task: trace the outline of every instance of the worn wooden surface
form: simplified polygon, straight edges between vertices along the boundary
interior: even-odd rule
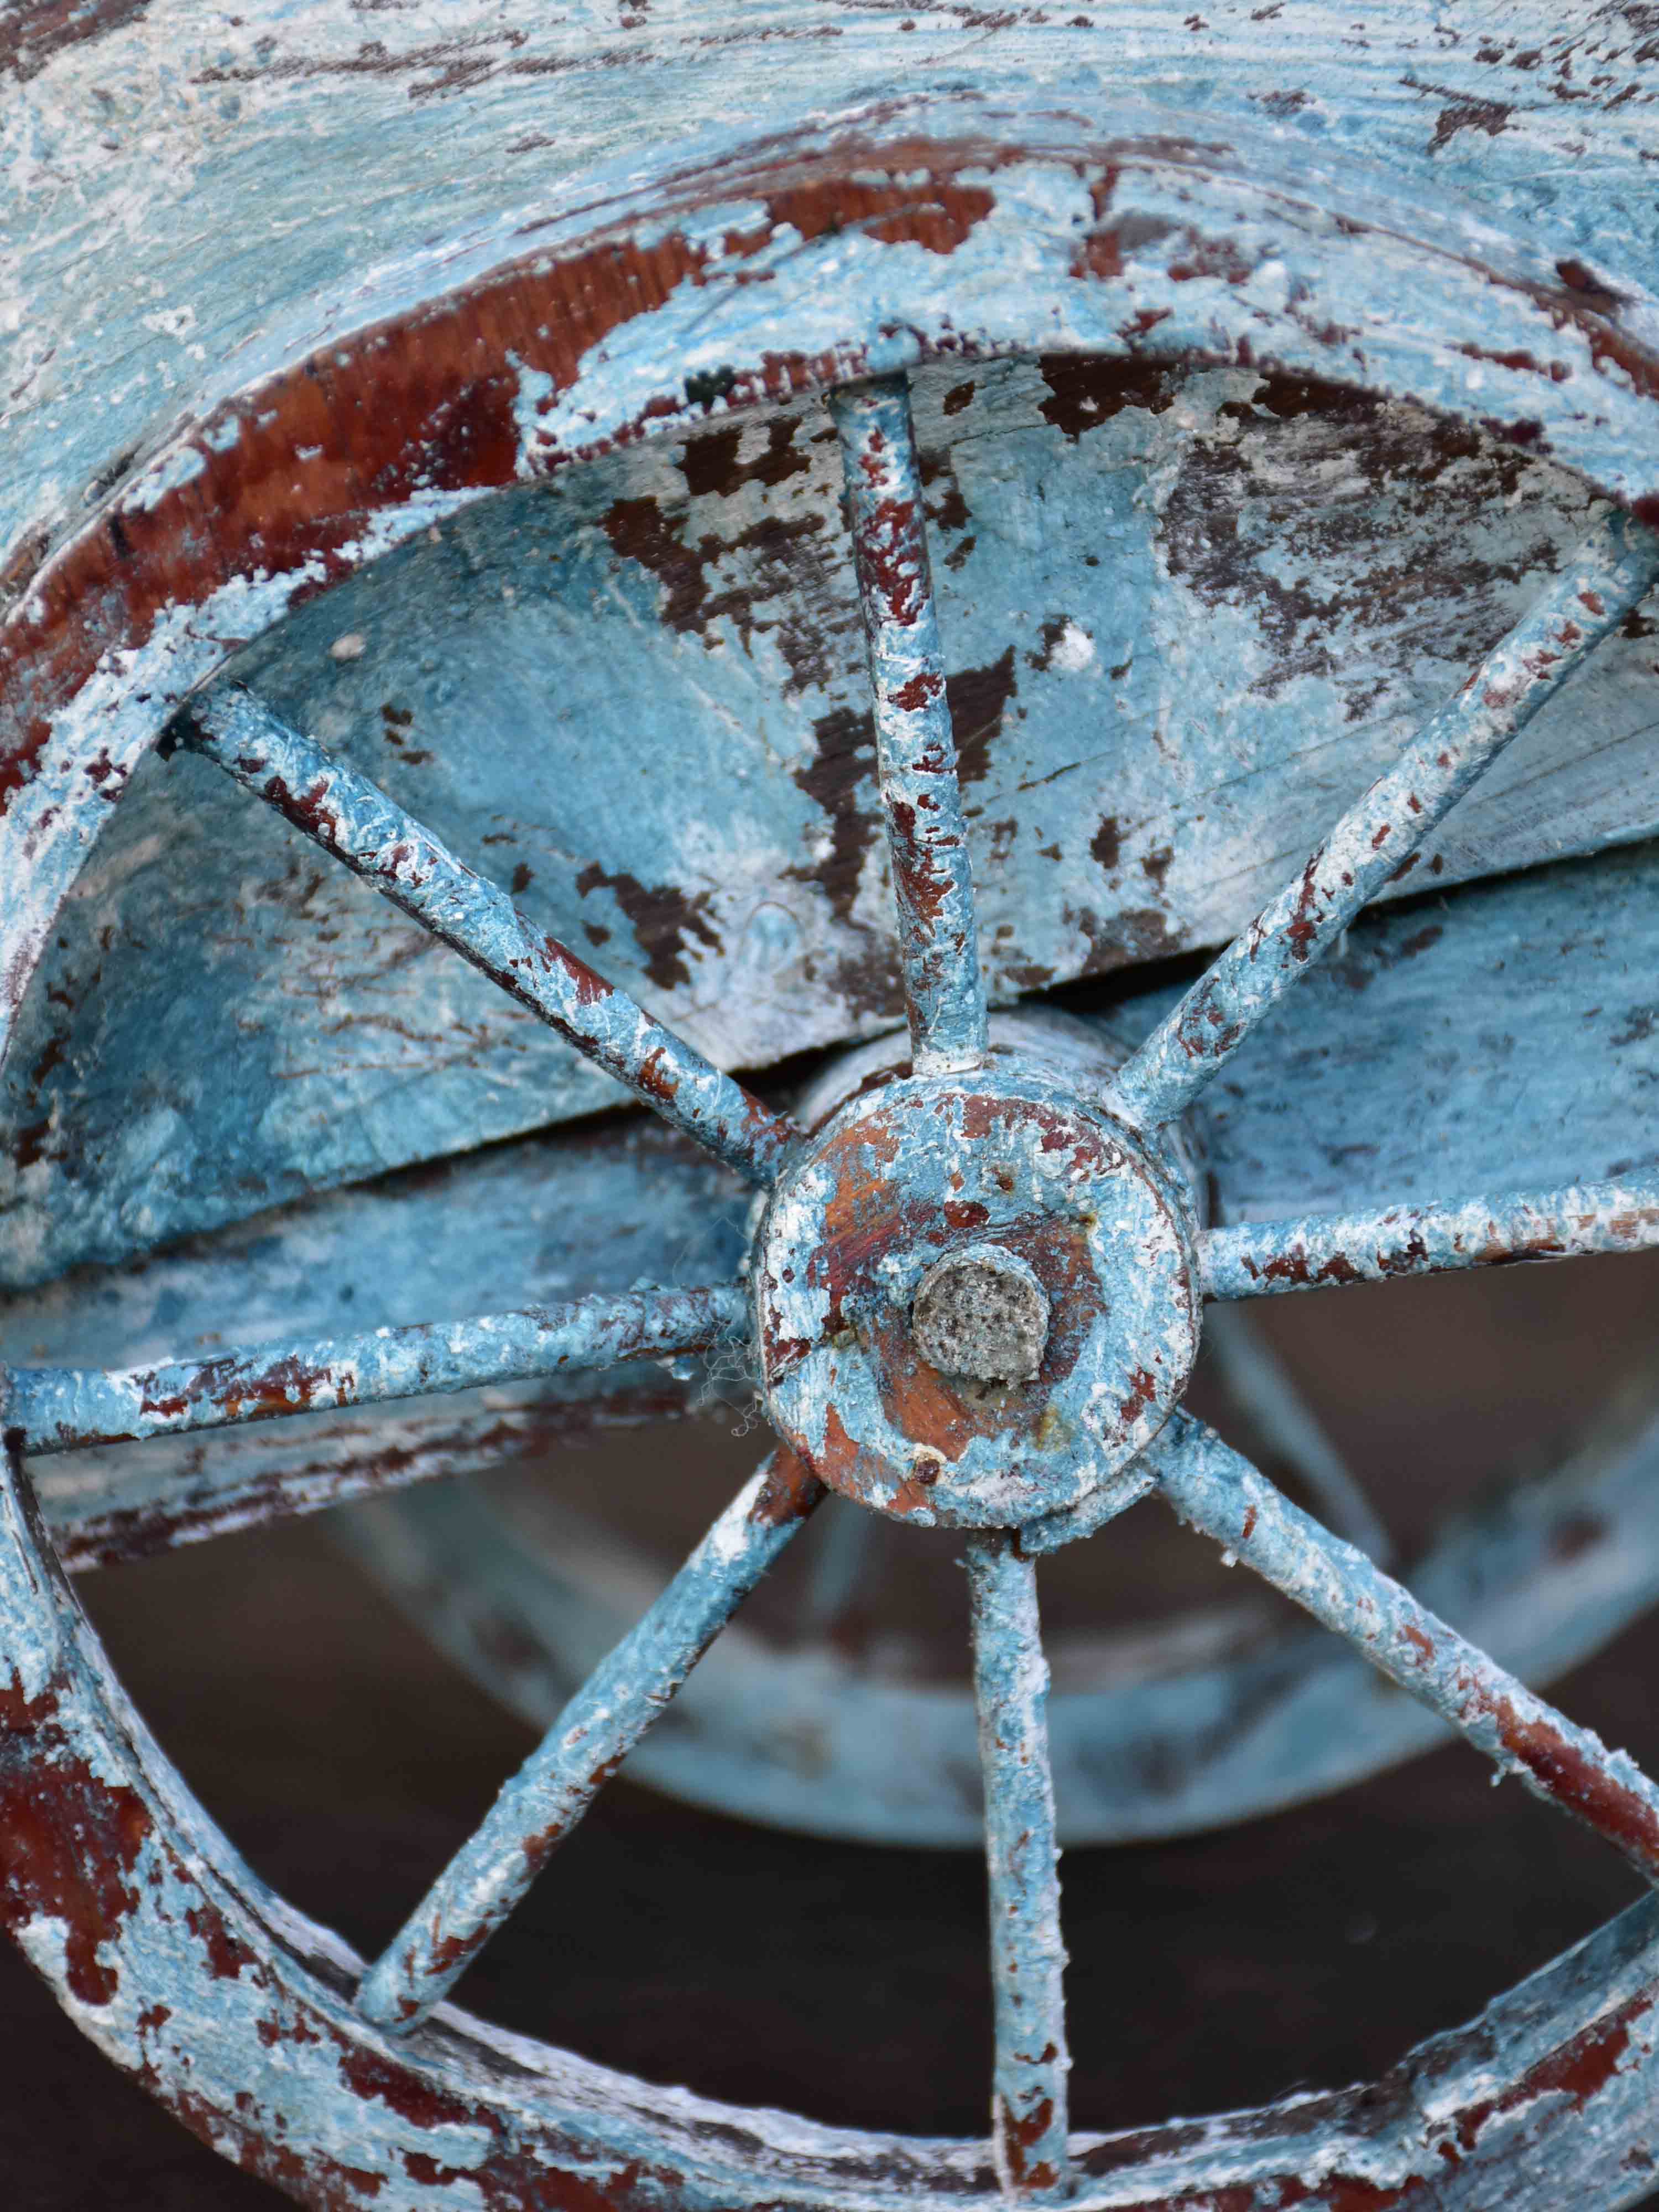
[[[1408,4],[1339,30],[1322,10],[1081,16],[651,8],[563,19],[404,9],[382,39],[336,0],[222,23],[142,4],[1,15],[15,428],[1,466],[12,605],[0,646],[0,977],[9,1279],[23,1286],[195,1230],[258,1239],[262,1209],[586,1110],[609,1094],[462,990],[349,894],[151,750],[173,705],[228,660],[440,826],[726,1064],[757,1064],[891,1024],[896,1001],[848,582],[811,386],[918,363],[931,518],[958,602],[941,612],[996,994],[1091,979],[1226,936],[1508,623],[1609,496],[1659,513],[1649,26],[1620,8],[1563,37],[1520,7],[1444,27]],[[981,2150],[848,2141],[782,2118],[668,2106],[451,2019],[398,2053],[345,2007],[349,1954],[252,1885],[130,1714],[41,1550],[21,1476],[7,1506],[9,1801],[31,1835],[7,1892],[21,1938],[84,2026],[251,2168],[315,2197],[509,2202],[555,2172],[629,2206],[991,2191]],[[1545,1182],[1626,1171],[1642,1139],[1655,669],[1640,610],[1419,870],[1434,890],[1576,854],[1596,856],[1465,892],[1458,967],[1423,904],[1378,922],[1323,975],[1326,1026],[1261,1036],[1215,1094],[1216,1196],[1237,1213],[1297,1212],[1320,1182],[1394,1175],[1410,1200],[1460,1152],[1575,1151]],[[1161,2203],[1206,2189],[1304,2202],[1508,2202],[1516,2155],[1570,2172],[1581,2202],[1628,2202],[1648,2141],[1653,1928],[1640,1911],[1369,2094],[1081,2147],[1086,2201]],[[78,1279],[65,1313],[133,1303],[122,1277]],[[1162,980],[1118,1018],[1142,1029],[1170,1003]],[[193,1255],[198,1295],[229,1247]],[[1376,983],[1406,975],[1386,1024]],[[1493,1025],[1470,1042],[1469,989]]]
[[[936,557],[983,939],[996,997],[1179,952],[1236,928],[1516,614],[1592,511],[1562,473],[1488,440],[1444,437],[1424,416],[1267,387],[1249,374],[1097,378],[1097,409],[1054,372],[1012,365],[925,376],[917,404],[934,477]],[[489,506],[307,609],[237,663],[255,688],[385,787],[550,927],[727,1065],[752,1066],[900,1018],[858,624],[828,426],[811,404],[763,429],[704,431]],[[445,950],[198,761],[142,765],[65,909],[25,1005],[0,1091],[0,1217],[13,1280],[245,1213],[301,1190],[489,1139],[607,1102],[615,1088]],[[1656,657],[1638,616],[1448,822],[1402,892],[1651,829],[1659,817]]]

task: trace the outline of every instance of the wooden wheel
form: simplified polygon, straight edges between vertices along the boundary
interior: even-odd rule
[[[0,924],[20,1027],[41,956],[74,953],[69,892],[108,809],[164,731],[181,781],[221,769],[767,1198],[748,1237],[750,1276],[218,1352],[118,1370],[15,1364],[6,1381],[7,1900],[15,1933],[88,2031],[221,2148],[313,2203],[422,2203],[467,2186],[486,2203],[896,2200],[931,2191],[1101,2203],[1489,2202],[1629,2201],[1649,2134],[1646,2023],[1659,1987],[1644,1906],[1368,2090],[1108,2140],[1068,2133],[1054,1817],[1033,1562],[1155,1490],[1420,1704],[1651,1873],[1659,1858],[1659,1794],[1181,1411],[1204,1297],[1652,1242],[1659,1209],[1644,1176],[1504,1180],[1465,1196],[1207,1226],[1177,1127],[1219,1073],[1243,1083],[1251,1042],[1370,899],[1403,879],[1450,808],[1639,605],[1659,569],[1659,544],[1642,521],[1646,359],[1611,308],[1423,222],[1410,242],[1160,141],[1101,140],[1042,114],[985,120],[948,112],[731,156],[556,231],[534,250],[243,390],[122,481],[32,580],[10,626],[11,776],[0,848],[26,888]],[[1336,301],[1363,320],[1365,384],[1458,417],[1447,331],[1506,364],[1548,331],[1559,354],[1523,427],[1577,482],[1587,532],[1522,614],[1295,875],[1126,1055],[988,1022],[986,988],[1068,972],[1014,928],[985,964],[922,524],[927,494],[903,371],[928,356],[1015,361],[1063,337],[1049,395],[1081,421],[1170,362],[1328,369]],[[829,385],[870,656],[909,1060],[802,1129],[535,925],[359,767],[219,671],[309,587],[428,532],[510,478],[731,415],[751,482],[791,469],[787,436],[744,455],[738,404]],[[252,1884],[143,1734],[81,1620],[32,1500],[27,1459],[749,1340],[783,1442],[652,1608],[593,1675],[382,1959],[368,1968]],[[671,2098],[489,2032],[441,1998],[830,1485],[874,1511],[966,1532],[992,1895],[999,2045],[989,2145],[882,2141]],[[300,1151],[283,1108],[229,1146],[222,1174],[157,1175],[143,1146],[41,1228],[39,1273],[217,1220]],[[52,1517],[68,1558],[170,1536],[371,1485],[367,1459],[246,1456],[192,1491],[59,1490]],[[395,1116],[338,1132],[316,1182],[457,1147],[461,1113],[440,1085],[387,1156]],[[714,1171],[626,1131],[602,1152],[607,1188],[651,1171],[651,1207],[694,1210]],[[881,1027],[884,983],[838,965],[811,1018]],[[673,591],[698,589],[646,507],[604,510]],[[237,1231],[186,1259],[194,1297],[251,1256]],[[847,811],[834,805],[811,893],[834,918]],[[335,595],[298,619],[328,624],[336,666],[368,655]],[[405,1476],[453,1452],[458,1438],[431,1428],[397,1441]],[[623,910],[648,889],[633,872],[591,863]],[[677,912],[678,957],[718,923],[695,904]],[[53,1182],[53,1115],[26,1140]],[[370,1194],[313,1235],[369,1218]],[[823,337],[780,357],[776,331]],[[1280,282],[1293,236],[1310,273]],[[1427,267],[1436,337],[1418,329]],[[574,1079],[565,1110],[605,1097]]]

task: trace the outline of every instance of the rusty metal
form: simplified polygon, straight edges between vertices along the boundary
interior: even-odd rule
[[[877,1068],[805,1140],[419,829],[374,778],[222,688],[192,710],[208,750],[490,979],[769,1194],[749,1253],[766,1406],[797,1449],[775,1489],[744,1493],[655,1610],[579,1692],[573,1718],[441,1882],[431,1914],[364,1981],[343,1946],[258,1894],[124,1705],[36,1522],[20,1443],[41,1431],[46,1385],[15,1385],[0,1531],[0,1905],[71,2011],[201,2133],[316,2203],[942,2203],[1071,2187],[1081,2206],[1504,2201],[1516,2175],[1610,2207],[1644,2185],[1659,1937],[1650,1910],[1366,2091],[1139,2134],[1067,2153],[1052,1797],[1030,1557],[1092,1531],[1153,1483],[1530,1786],[1585,1819],[1648,1873],[1659,1860],[1659,1796],[1621,1757],[1574,1729],[1362,1559],[1297,1515],[1177,1410],[1196,1350],[1202,1237],[1190,1134],[1171,1125],[1368,900],[1447,855],[1424,841],[1599,637],[1640,646],[1639,602],[1659,561],[1643,106],[1590,77],[1613,191],[1579,173],[1539,195],[1469,146],[1503,137],[1512,105],[1480,90],[1538,57],[1494,16],[1474,61],[1442,57],[1456,89],[1418,76],[1422,28],[1407,11],[1370,26],[1381,58],[1286,89],[1181,40],[1155,9],[1115,27],[1114,79],[1146,88],[1150,115],[1110,111],[1078,26],[1015,20],[944,94],[841,113],[805,88],[786,59],[768,112],[823,117],[688,155],[693,112],[712,131],[738,96],[715,58],[641,69],[641,82],[684,91],[686,143],[637,163],[637,118],[574,125],[509,226],[497,198],[514,76],[580,60],[575,32],[512,26],[440,51],[342,46],[349,10],[309,10],[320,46],[304,63],[258,25],[196,67],[256,129],[309,76],[365,80],[380,271],[331,301],[285,201],[259,227],[270,296],[216,307],[203,290],[198,365],[169,352],[165,426],[149,397],[96,405],[74,313],[105,313],[103,289],[158,207],[142,180],[122,210],[99,196],[105,171],[75,102],[26,138],[115,240],[70,286],[70,320],[52,303],[73,408],[52,398],[38,222],[22,224],[27,297],[6,326],[41,348],[15,388],[40,385],[6,467],[25,488],[0,726],[0,852],[21,888],[0,908],[0,1022],[39,1020],[25,1006],[88,926],[71,890],[180,702],[377,556],[413,553],[486,491],[636,443],[682,441],[682,474],[734,497],[796,474],[792,428],[743,462],[724,418],[852,378],[866,396],[841,404],[876,696],[869,738],[826,704],[814,763],[791,779],[825,819],[816,840],[696,823],[706,873],[736,872],[763,948],[708,1000],[751,1001],[783,970],[814,981],[808,1037],[819,1044],[893,1016],[890,969],[852,957],[879,886],[857,757],[873,745],[887,805],[913,1064]],[[968,1529],[995,1899],[999,2117],[989,2146],[898,2143],[659,2098],[454,2015],[421,2017],[815,1500],[822,1476],[867,1505]],[[1054,459],[1111,423],[1090,540],[1127,544],[1131,510],[1175,470],[1136,447],[1179,370],[1222,379],[1205,397],[1212,460],[1224,424],[1328,410],[1355,384],[1571,478],[1562,503],[1590,509],[1592,538],[1468,688],[1340,823],[1299,879],[1171,1010],[1138,1052],[1080,1061],[987,1030],[967,841],[1066,868],[1064,928],[1031,947],[987,928],[1011,993],[1217,940],[1272,860],[1269,805],[1220,905],[1125,907],[1125,838],[1140,835],[1109,778],[1079,807],[1085,767],[1156,751],[1189,785],[1173,819],[1201,823],[1214,786],[1249,780],[1239,719],[1200,737],[1206,696],[1273,720],[1275,773],[1321,741],[1309,661],[1358,623],[1347,598],[1263,562],[1252,573],[1268,616],[1231,629],[1248,499],[1188,483],[1145,573],[1203,574],[1176,627],[1133,623],[1107,657],[1069,605],[957,695],[995,713],[952,739],[921,521],[931,484],[940,529],[970,511],[935,451],[916,450],[899,373],[924,360],[969,371],[940,413],[1028,400],[1003,357],[1055,346],[1014,588],[1044,583],[1066,532]],[[193,1101],[171,1092],[82,1221],[22,1243],[8,1279],[45,1279],[76,1256],[112,1259],[376,1166],[463,1148],[609,1099],[585,1072],[486,1108],[464,1085],[403,1111],[386,1150],[329,1139],[298,1113],[241,1164],[148,1207],[146,1182]],[[910,1329],[918,1288],[939,1265],[1006,1249],[1030,1269],[1050,1310],[1036,1380],[951,1383],[918,1370]],[[599,526],[651,604],[754,662],[753,599],[708,611],[714,554],[630,489]],[[629,917],[647,974],[691,994],[726,912],[621,859],[584,855],[571,884]],[[1373,1268],[1458,1261],[1494,1226],[1419,1212],[1311,1216],[1265,1255],[1318,1268],[1356,1231]],[[80,46],[165,40],[165,8],[48,12],[0,46],[24,100],[80,85]],[[1134,741],[1016,762],[1000,726],[1025,678],[1097,687],[1076,727],[1123,720]],[[462,234],[425,193],[394,189],[408,94],[457,91]],[[58,1146],[67,1029],[15,1079],[49,1101],[19,1126],[6,1172],[39,1204],[75,1180]],[[1471,582],[1480,606],[1555,561],[1522,518]],[[1396,740],[1408,687],[1346,700],[1349,766]],[[992,720],[1020,797],[1067,787],[972,829],[963,785],[987,782]],[[796,631],[768,679],[828,700],[830,655]],[[857,9],[819,94],[861,97],[872,80]],[[702,695],[723,738],[766,719],[723,672]],[[1222,848],[1132,854],[1159,899]],[[1537,1200],[1496,1226],[1504,1256],[1559,1241]],[[645,718],[699,793],[708,756],[675,740],[679,698]],[[180,124],[175,156],[224,189],[213,131]],[[1594,811],[1572,834],[1587,852],[1632,834],[1632,810]],[[1336,183],[1297,117],[1367,172]],[[733,1064],[768,1030],[710,1017]],[[755,885],[787,881],[798,908],[761,921]],[[356,175],[338,138],[319,134],[324,174]],[[342,620],[331,667],[369,654]],[[1426,95],[1425,143],[1395,143]],[[1535,861],[1563,848],[1552,830],[1519,848]]]
[[[1659,1194],[1648,1180],[1627,1179],[1547,1191],[1456,1200],[1291,1222],[1255,1222],[1206,1231],[1200,1242],[1200,1264],[1206,1296],[1228,1300],[1444,1272],[1648,1249],[1659,1243]]]
[[[1049,1674],[1041,1638],[1034,1566],[1008,1534],[983,1532],[969,1538],[966,1555],[975,1698],[983,1777],[996,2045],[992,2106],[994,2155],[1006,2191],[1017,2201],[1052,2203],[1069,2195],[1067,2051],[1062,1980],[1066,1955],[1060,1933],[1054,1806],[1046,1722]]]
[[[392,1942],[362,1981],[356,2001],[364,2018],[401,2035],[417,2027],[506,1919],[629,1750],[667,1706],[702,1656],[818,1502],[822,1486],[785,1453],[768,1460],[715,1523],[653,1607],[592,1674],[518,1772],[504,1785],[486,1818],[445,1868]]]
[[[936,1263],[921,1279],[912,1304],[912,1330],[923,1357],[943,1373],[988,1382],[1030,1382],[1039,1375],[1051,1317],[1050,1302],[1034,1271],[1011,1251],[992,1243],[969,1245]]]
[[[1197,1351],[1198,1304],[1188,1198],[1176,1163],[1085,1104],[1075,1089],[1041,1064],[1006,1057],[967,1075],[893,1079],[854,1097],[816,1133],[775,1189],[758,1232],[754,1267],[757,1350],[770,1418],[793,1448],[831,1486],[919,1525],[1013,1526],[1096,1502],[1103,1513],[1120,1510],[1138,1485],[1133,1462],[1177,1402]],[[1036,1379],[988,1385],[940,1373],[921,1355],[910,1321],[921,1283],[939,1264],[988,1242],[1030,1268],[1053,1316]]]
[[[609,1368],[623,1361],[663,1358],[748,1339],[751,1309],[742,1288],[732,1285],[588,1298],[568,1307],[377,1329],[360,1336],[222,1353],[210,1358],[125,1370],[14,1369],[7,1379],[7,1419],[21,1449],[36,1455],[315,1412],[556,1376],[562,1371]]]
[[[890,853],[915,1073],[921,1078],[979,1066],[988,1047],[987,1011],[956,745],[934,603],[923,514],[925,501],[906,378],[896,375],[839,391],[830,400],[842,451],[854,550],[868,644],[877,755]]]

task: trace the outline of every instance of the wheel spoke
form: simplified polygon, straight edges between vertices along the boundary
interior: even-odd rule
[[[847,1620],[869,1596],[872,1571],[881,1564],[876,1547],[877,1516],[866,1509],[844,1498],[821,1518],[815,1556],[799,1610],[799,1632],[802,1642],[836,1641]]]
[[[984,1786],[995,2035],[993,2122],[995,2162],[1005,2192],[1028,2201],[1055,2200],[1067,2187],[1067,2054],[1062,1980],[1065,1956],[1060,1926],[1055,1819],[1047,1727],[1048,1673],[1041,1643],[1034,1566],[1010,1531],[974,1533],[967,1547],[975,1699]]]
[[[1216,1354],[1224,1387],[1239,1410],[1253,1423],[1260,1438],[1303,1484],[1331,1527],[1380,1565],[1386,1564],[1393,1547],[1389,1533],[1286,1370],[1247,1313],[1224,1304],[1205,1317],[1205,1340]]]
[[[1135,1054],[1114,1085],[1113,1104],[1138,1124],[1159,1126],[1183,1112],[1284,994],[1332,945],[1372,896],[1413,867],[1423,840],[1599,643],[1644,596],[1659,574],[1659,536],[1620,513],[1600,525],[1533,609],[1495,648],[1453,700],[1432,717],[1400,759],[1340,822],[1293,881],[1217,959]]]
[[[1659,1247],[1659,1182],[1604,1181],[1553,1191],[1487,1196],[1295,1221],[1245,1224],[1204,1231],[1199,1241],[1204,1293],[1212,1299],[1231,1300],[1443,1272]]]
[[[926,539],[922,490],[906,380],[901,374],[835,392],[830,403],[842,445],[873,694],[878,762],[891,862],[913,1062],[919,1075],[968,1069],[980,1065],[987,1048],[987,1008],[978,950],[971,873]]]
[[[769,1458],[716,1522],[656,1602],[576,1692],[520,1771],[505,1785],[480,1826],[445,1869],[395,1940],[362,1980],[357,2003],[363,2015],[397,2033],[410,2031],[451,1986],[522,1899],[553,1850],[579,1822],[601,1787],[675,1696],[700,1657],[817,1503],[823,1488],[793,1457],[781,1452]]]
[[[533,1379],[568,1370],[601,1369],[629,1360],[674,1356],[745,1338],[750,1328],[749,1299],[742,1285],[668,1289],[586,1299],[559,1307],[409,1326],[126,1370],[15,1369],[5,1378],[4,1422],[28,1455],[248,1423],[276,1417]]]
[[[526,921],[501,888],[477,874],[370,781],[292,728],[247,692],[225,688],[193,704],[174,726],[180,741],[203,753],[453,949],[670,1121],[757,1184],[769,1187],[799,1138],[795,1130],[560,943]]]
[[[1610,1752],[1592,1732],[1578,1728],[1421,1605],[1404,1588],[1284,1498],[1246,1460],[1192,1417],[1178,1412],[1148,1455],[1161,1492],[1180,1517],[1201,1529],[1346,1641],[1396,1685],[1444,1718],[1504,1771],[1514,1774],[1534,1794],[1574,1816],[1615,1847],[1650,1880],[1659,1880],[1659,1790],[1623,1752]]]

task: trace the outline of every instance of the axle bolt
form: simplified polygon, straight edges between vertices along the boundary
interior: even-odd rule
[[[986,1243],[952,1253],[933,1265],[921,1279],[912,1304],[912,1327],[915,1340],[924,1358],[943,1374],[987,1382],[1025,1382],[1037,1376],[1048,1335],[1051,1304],[1030,1266],[1015,1254]]]

